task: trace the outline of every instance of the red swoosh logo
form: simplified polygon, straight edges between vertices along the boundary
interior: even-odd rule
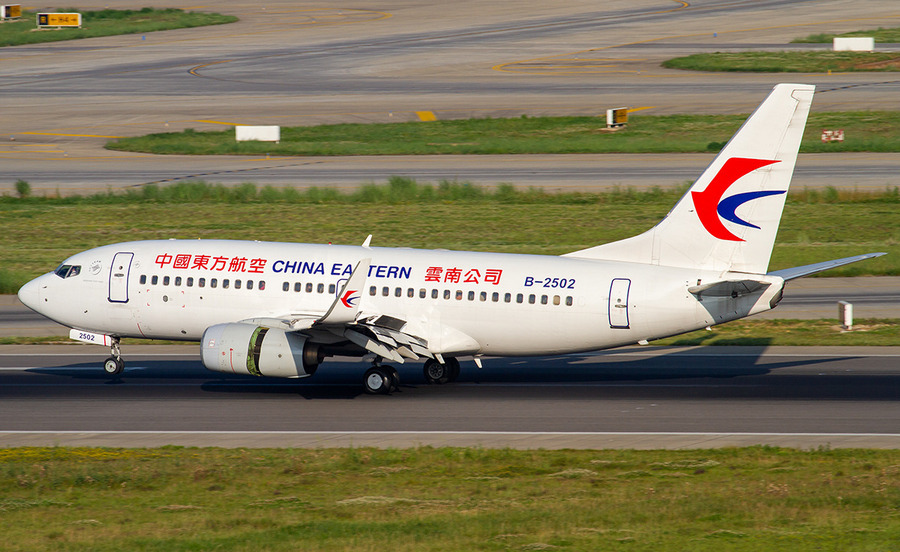
[[[350,297],[359,290],[347,290],[341,298],[341,301],[345,307],[350,308],[354,308],[352,301],[359,299]]]
[[[746,241],[731,233],[722,223],[717,212],[717,207],[722,197],[729,187],[742,177],[756,169],[776,163],[781,161],[744,158],[729,158],[703,192],[691,192],[698,217],[706,230],[715,237],[723,240],[734,241]]]

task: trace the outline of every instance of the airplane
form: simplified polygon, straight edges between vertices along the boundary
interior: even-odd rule
[[[363,375],[364,390],[371,394],[388,394],[399,387],[399,376],[389,363],[424,359],[423,375],[428,383],[443,384],[459,377],[459,358],[472,359],[480,369],[482,356],[535,356],[585,352],[635,344],[705,328],[769,310],[781,301],[786,281],[885,254],[874,253],[766,272],[815,88],[804,84],[778,84],[661,222],[638,236],[556,256],[372,247],[370,235],[361,246],[218,240],[158,240],[117,243],[74,254],[56,269],[25,284],[17,294],[23,305],[71,329],[71,339],[110,347],[111,355],[102,366],[110,376],[119,376],[124,368],[119,339],[134,338],[200,341],[202,364],[211,371],[289,378],[311,377],[325,358],[344,354],[372,362]]]

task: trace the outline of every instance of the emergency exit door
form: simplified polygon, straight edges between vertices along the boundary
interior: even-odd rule
[[[108,299],[110,302],[123,303],[128,303],[128,282],[131,265],[134,254],[130,252],[119,252],[114,256],[112,264],[110,268],[109,285],[109,294]]]
[[[631,283],[630,279],[618,278],[612,280],[610,290],[608,305],[608,309],[609,323],[611,328],[627,329],[630,327],[628,310],[630,287]]]

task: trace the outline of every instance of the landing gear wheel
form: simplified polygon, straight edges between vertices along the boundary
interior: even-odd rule
[[[390,366],[382,366],[382,369],[387,371],[391,379],[391,391],[399,391],[400,379],[399,373],[394,367]]]
[[[423,370],[424,376],[427,383],[440,385],[451,381],[451,368],[450,364],[442,364],[433,359],[428,359],[425,363]]]
[[[375,366],[366,371],[364,378],[364,385],[366,393],[371,394],[380,394],[384,395],[389,394],[394,385],[394,380],[389,370],[381,367]]]
[[[121,358],[109,357],[104,363],[103,367],[106,374],[113,376],[119,375],[123,372],[124,368],[124,362]]]

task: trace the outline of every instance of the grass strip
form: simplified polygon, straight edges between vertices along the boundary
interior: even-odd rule
[[[900,319],[855,319],[852,331],[842,331],[837,319],[800,320],[790,319],[777,319],[773,320],[755,319],[751,317],[712,327],[711,331],[703,330],[652,342],[653,345],[704,346],[900,346]],[[785,293],[790,296],[790,288]]]
[[[856,52],[838,51],[770,52],[750,51],[748,52],[721,52],[697,54],[666,60],[662,65],[667,68],[697,71],[757,72],[776,73],[790,72],[795,73],[860,72],[891,72],[900,70],[900,54],[893,52]]]
[[[900,42],[900,28],[884,28],[880,27],[876,30],[864,30],[838,34],[821,33],[809,35],[807,37],[794,39],[791,43],[831,43],[835,37],[873,37],[876,43],[896,43]]]
[[[794,319],[778,319],[772,320],[748,318],[712,327],[711,331],[703,330],[671,338],[653,341],[652,345],[697,346],[886,346],[900,346],[900,319],[855,319],[853,331],[842,331],[837,319],[800,320]],[[0,337],[0,345],[51,344],[72,344],[68,336],[42,336],[38,337]],[[185,344],[183,342],[175,342],[137,339],[123,340],[129,345]]]
[[[198,132],[193,129],[113,140],[106,144],[107,149],[158,154],[331,156],[338,155],[503,154],[630,153],[678,153],[719,151],[746,119],[747,115],[670,115],[662,116],[634,115],[625,129],[614,132],[607,131],[603,117],[533,117],[366,124],[341,124],[281,128],[281,143],[250,141],[236,142],[234,129]],[[900,110],[811,113],[800,151],[804,153],[854,151],[892,152],[900,151]],[[821,143],[822,128],[845,130],[845,142]]]
[[[0,292],[11,293],[30,278],[49,271],[71,254],[105,244],[142,239],[196,238],[358,244],[371,232],[375,246],[430,248],[556,255],[632,236],[653,227],[670,210],[684,190],[619,190],[601,193],[548,193],[503,186],[493,191],[462,183],[444,182],[436,186],[423,185],[406,178],[394,178],[386,185],[368,185],[347,196],[332,189],[258,189],[249,183],[235,188],[198,182],[163,187],[151,186],[124,194],[104,194],[88,197],[41,198],[0,196],[0,214],[5,224],[0,239]],[[827,276],[900,275],[900,192],[895,188],[879,194],[835,191],[799,191],[789,196],[770,266],[772,270],[876,251],[887,251],[890,255],[829,271]]]
[[[82,28],[43,29],[36,30],[36,12],[24,12],[21,20],[2,23],[0,38],[0,46],[11,46],[98,37],[140,33],[232,23],[238,21],[237,17],[213,13],[189,12],[173,8],[161,9],[145,8],[138,10],[117,10],[113,9],[93,10],[71,9],[42,11],[42,12],[61,13],[80,12],[82,16]]]
[[[769,447],[680,451],[518,451],[506,449],[425,448],[380,450],[365,448],[308,450],[179,448],[129,449],[55,447],[0,449],[0,513],[4,520],[4,550],[77,550],[108,551],[131,550],[388,550],[421,552],[435,550],[642,550],[751,551],[892,550],[900,540],[900,484],[900,452],[893,450],[830,450],[802,451]]]

